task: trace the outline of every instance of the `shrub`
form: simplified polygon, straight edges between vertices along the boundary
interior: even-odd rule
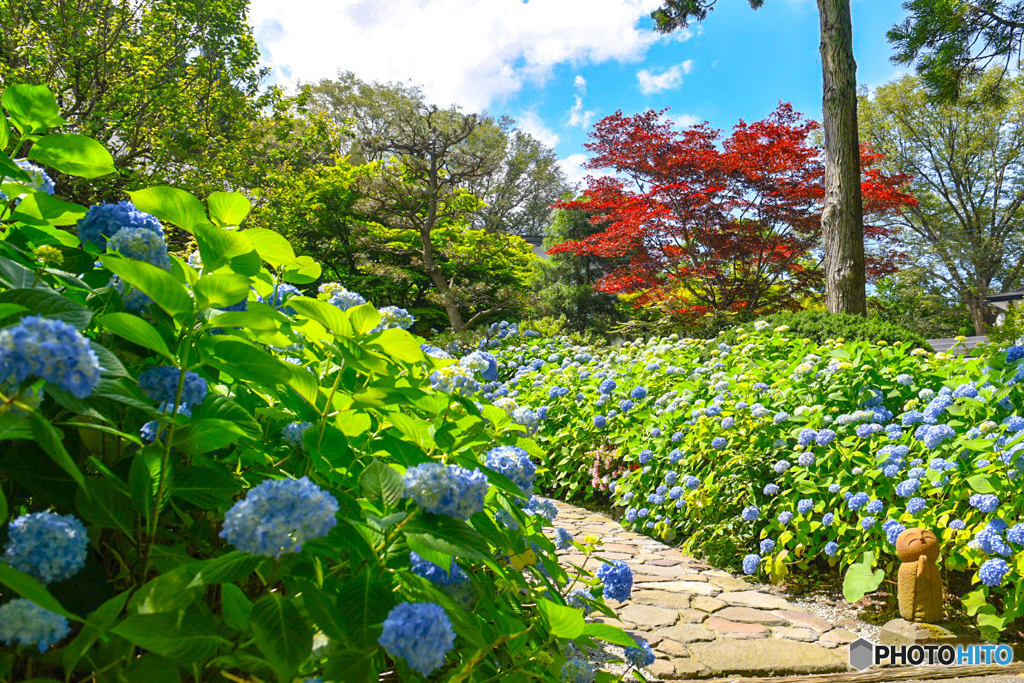
[[[877,319],[847,314],[833,314],[826,311],[800,311],[779,313],[761,318],[772,329],[783,325],[789,328],[788,335],[797,338],[807,338],[819,343],[823,343],[831,339],[862,340],[874,342],[883,341],[890,343],[906,343],[915,348],[931,349],[923,337],[900,326]],[[724,333],[719,339],[721,343],[734,344],[743,326],[739,326]]]
[[[902,527],[925,526],[941,536],[946,571],[971,573],[983,582],[963,599],[981,629],[991,636],[1024,613],[1019,587],[1024,583],[1024,490],[1021,464],[1024,451],[1024,345],[983,358],[957,357],[879,340],[814,341],[759,320],[708,341],[667,336],[600,351],[551,339],[511,342],[497,354],[504,382],[486,387],[492,396],[506,392],[517,409],[545,410],[534,439],[547,448],[540,480],[564,495],[597,496],[591,473],[596,448],[617,448],[628,471],[614,481],[613,496],[627,526],[665,540],[680,539],[685,550],[778,580],[791,573],[847,566],[846,594],[855,599],[879,586],[873,564],[883,561],[891,575],[898,563],[893,545]],[[1005,571],[983,570],[985,562],[1010,558]]]
[[[490,681],[511,671],[534,680],[558,681],[576,646],[597,646],[594,636],[629,647],[637,644],[618,628],[585,626],[583,608],[614,616],[602,594],[621,596],[622,578],[603,588],[594,546],[561,538],[588,559],[567,574],[545,533],[558,510],[525,492],[540,450],[529,435],[538,418],[474,401],[475,388],[494,370],[486,357],[448,359],[425,353],[404,310],[376,309],[353,295],[335,284],[309,297],[301,290],[319,279],[321,267],[272,230],[235,228],[250,209],[245,196],[216,192],[204,204],[184,190],[158,186],[131,193],[132,203],[91,212],[49,194],[53,188],[2,153],[4,237],[0,249],[0,523],[12,516],[0,568],[3,599],[0,611],[0,680],[96,680],[274,680],[291,683],[298,676],[368,683],[386,670],[401,679]],[[0,118],[0,145],[6,150],[31,142],[28,160],[61,172],[89,177],[114,171],[109,155],[89,138],[46,133],[62,123],[52,94],[44,87],[12,86],[2,96],[10,118]],[[192,233],[199,251],[186,261],[167,254],[162,222]],[[582,588],[588,596],[567,607],[565,592]],[[86,242],[60,228],[77,222]]]

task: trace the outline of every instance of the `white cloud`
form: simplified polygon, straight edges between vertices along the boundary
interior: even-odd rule
[[[537,113],[533,111],[528,111],[521,114],[517,117],[517,127],[548,147],[553,148],[560,140],[560,136],[556,133],[547,127],[545,123]]]
[[[576,75],[574,82],[574,86],[576,93],[573,107],[568,111],[567,125],[574,127],[589,128],[591,123],[596,115],[596,112],[592,110],[585,110],[584,105],[583,98],[586,92],[586,81],[582,76]]]
[[[686,60],[685,62],[673,66],[658,74],[648,69],[643,69],[636,73],[641,91],[645,94],[651,94],[679,87],[683,82],[683,75],[691,73],[693,66],[693,60]]]
[[[574,88],[581,94],[585,94],[586,90],[586,79],[580,75],[576,75],[574,82]]]
[[[570,155],[564,159],[560,159],[558,162],[570,183],[578,184],[580,190],[585,188],[584,180],[587,175],[594,173],[583,168],[583,164],[588,160],[588,155],[580,153]]]
[[[423,0],[251,0],[250,18],[263,51],[263,59],[281,77],[307,81],[333,77],[338,70],[351,70],[365,80],[405,81],[422,86],[428,99],[443,105],[455,102],[469,109],[479,109],[521,89],[526,82],[544,83],[558,64],[582,65],[615,60],[625,62],[641,60],[650,46],[659,41],[684,40],[693,34],[680,31],[665,37],[639,25],[663,0]]]
[[[680,130],[688,128],[703,122],[702,119],[694,115],[685,113],[679,114],[669,114],[665,116],[671,123],[673,128]]]

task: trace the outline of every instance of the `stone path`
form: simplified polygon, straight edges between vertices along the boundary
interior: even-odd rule
[[[635,575],[631,600],[613,605],[620,619],[595,618],[647,638],[658,658],[648,670],[653,677],[670,680],[727,676],[825,673],[847,671],[848,645],[857,636],[846,629],[836,628],[822,617],[800,610],[782,597],[757,590],[757,585],[683,555],[680,551],[646,536],[626,530],[611,518],[556,501],[560,513],[555,521],[582,542],[586,535],[595,535],[605,543],[596,555],[609,560],[626,560]],[[562,563],[582,564],[586,558],[573,548],[559,552]],[[595,571],[600,563],[592,559],[585,566]]]

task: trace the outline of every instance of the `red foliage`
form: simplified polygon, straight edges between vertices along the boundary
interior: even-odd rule
[[[764,311],[793,307],[823,283],[820,221],[823,196],[824,167],[820,151],[809,143],[819,123],[803,119],[787,102],[762,121],[737,124],[730,136],[719,144],[721,133],[705,123],[680,131],[663,119],[664,109],[625,117],[621,111],[596,123],[586,147],[593,155],[586,168],[613,170],[614,176],[590,177],[583,198],[557,206],[585,210],[604,231],[582,240],[566,242],[551,249],[551,253],[567,252],[609,258],[615,265],[597,285],[609,293],[638,294],[636,305],[663,300],[682,314],[699,315],[712,311]],[[865,216],[889,216],[915,200],[903,192],[909,177],[885,174],[875,167],[882,156],[865,146],[861,151]],[[890,271],[899,263],[893,235],[883,224],[865,224],[865,237],[871,247],[868,272],[875,277]]]

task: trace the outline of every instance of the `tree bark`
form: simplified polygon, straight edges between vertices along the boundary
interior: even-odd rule
[[[823,121],[825,152],[825,193],[822,222],[825,253],[826,307],[832,313],[866,314],[865,269],[863,215],[857,110],[856,67],[853,52],[850,0],[818,0],[821,37],[820,49],[823,69]]]

